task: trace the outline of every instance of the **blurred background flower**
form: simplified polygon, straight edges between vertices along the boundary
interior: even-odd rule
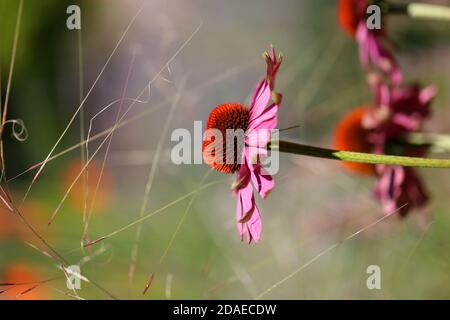
[[[50,299],[48,288],[45,288],[45,284],[40,284],[44,280],[36,267],[35,267],[30,264],[22,262],[15,262],[8,264],[3,272],[1,279],[2,283],[6,283],[7,285],[2,287],[2,291],[1,299],[12,300],[45,300]]]
[[[102,168],[102,163],[97,163],[97,161],[92,161],[87,165],[85,170],[81,171],[85,166],[80,159],[73,159],[63,170],[61,181],[61,189],[63,193],[68,192],[68,203],[82,215],[85,211],[95,213],[102,213],[111,205],[113,184],[111,176],[108,171]],[[79,178],[80,172],[83,172]]]

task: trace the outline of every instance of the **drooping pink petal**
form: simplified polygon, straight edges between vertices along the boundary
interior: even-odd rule
[[[424,206],[428,202],[429,198],[423,184],[416,173],[412,168],[406,168],[405,188],[405,192],[403,194],[408,198],[399,201],[409,202],[412,207],[420,207]],[[407,212],[407,211],[401,212],[404,216]],[[407,210],[410,208],[406,208]]]
[[[246,224],[249,235],[251,235],[248,240],[249,244],[252,240],[256,243],[260,242],[262,230],[262,225],[260,213],[258,208],[255,203],[254,211],[250,220]]]
[[[242,242],[243,238],[244,232],[243,224],[238,222],[243,218],[243,212],[242,205],[241,196],[238,191],[236,195],[237,196],[236,207],[236,222],[237,228]]]
[[[413,169],[399,166],[393,166],[379,165],[377,169],[379,177],[375,189],[375,194],[379,199],[386,214],[391,214],[400,208],[400,215],[405,216],[411,209],[425,205],[428,200],[428,196],[420,180]]]
[[[254,186],[262,198],[266,198],[271,191],[274,187],[275,183],[271,175],[267,173],[265,169],[258,165],[259,166],[255,166],[254,170],[251,175],[251,179]]]
[[[233,193],[237,194],[238,190],[243,188],[247,186],[250,182],[251,177],[249,164],[247,158],[248,160],[248,155],[245,153],[249,153],[246,147],[243,151],[242,159],[241,163],[235,182],[234,182],[232,187]]]
[[[252,185],[248,184],[247,186],[243,188],[238,190],[238,201],[236,213],[236,221],[238,230],[240,234],[241,238],[245,235],[247,236],[247,242],[250,243],[253,241],[258,242],[260,238],[262,227],[261,223],[260,214],[255,202]]]
[[[389,214],[393,212],[397,209],[397,200],[401,194],[401,186],[404,179],[404,172],[403,167],[397,166],[392,166],[382,165],[377,167],[377,171],[379,176],[375,189],[375,195],[377,196],[381,203],[385,213]]]

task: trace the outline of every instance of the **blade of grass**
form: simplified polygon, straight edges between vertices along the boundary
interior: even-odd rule
[[[222,183],[229,179],[220,179],[222,180],[217,180],[204,185],[203,186],[183,195],[180,197],[154,211],[150,212],[128,224],[118,229],[87,244],[85,244],[85,247],[93,245],[116,235],[156,215],[160,213],[166,209],[186,199],[195,194],[212,186]]]
[[[88,242],[88,234],[89,222],[95,207],[96,200],[99,188],[101,183],[106,162],[108,156],[114,133],[112,133],[108,141],[101,165],[101,168],[92,199],[89,209],[87,219],[84,223],[82,236],[81,243],[81,248],[84,243]],[[123,104],[130,79],[132,72],[136,55],[136,53],[134,49],[132,56],[130,64],[128,70],[120,102],[119,108],[117,112],[115,121],[115,125],[117,125],[120,118],[120,114],[122,110]],[[88,143],[86,143],[86,152],[88,152]],[[89,131],[90,132],[92,124],[92,118]],[[89,134],[86,140],[89,140],[90,136]]]
[[[82,167],[79,173],[75,178],[71,184],[56,208],[53,213],[48,223],[49,227],[52,224],[55,218],[66,199],[68,195],[78,180],[83,172],[88,166],[90,162],[94,159],[96,155],[116,129],[117,125],[114,126],[114,127],[100,144],[91,157],[87,159],[86,165]],[[135,100],[138,101],[142,96],[150,87],[153,82],[156,81],[161,74],[178,55],[186,46],[192,40],[195,35],[201,28],[202,24],[200,24],[182,45],[178,49],[166,63],[149,82],[144,88]],[[124,119],[135,103],[134,100],[121,117],[120,120]],[[43,167],[41,166],[39,170]],[[48,160],[48,158],[45,160],[44,161]]]
[[[158,272],[164,260],[173,244],[175,239],[191,208],[198,194],[199,193],[195,193],[190,199],[187,206],[176,227],[165,249],[158,262],[158,264],[156,268],[156,271],[151,274],[152,279],[156,273]],[[198,188],[202,187],[202,186],[209,175],[212,171],[213,170],[208,170],[202,178],[199,183]],[[143,292],[143,294],[145,294],[149,288],[148,283],[147,284]]]
[[[393,216],[397,213],[404,207],[409,204],[406,203],[389,214],[385,215],[377,220],[362,228],[341,240],[328,247],[320,252],[315,256],[302,265],[297,269],[268,288],[255,297],[257,301],[284,283],[292,278],[296,275],[319,259],[345,242],[353,238],[367,230],[375,226],[385,220]]]
[[[20,32],[21,23],[23,8],[23,0],[20,0],[18,10],[15,29],[11,59],[8,78],[7,83],[5,101],[3,105],[3,111],[0,126],[0,153],[2,168],[1,176],[0,181],[5,177],[5,164],[3,144],[3,137],[4,127],[6,122],[8,110],[8,106],[11,89],[13,75],[15,63],[17,49],[19,36]],[[1,101],[1,95],[0,98]]]
[[[80,111],[84,106],[87,100],[90,95],[109,64],[115,54],[120,46],[131,27],[145,7],[146,3],[144,2],[137,12],[130,21],[121,36],[96,78],[80,104],[66,126],[62,133],[59,137],[56,142],[53,146],[43,162],[39,167],[37,172],[35,173],[29,186],[26,191],[21,204],[23,204],[31,190],[38,177],[44,168],[48,160],[53,154],[57,147],[60,143],[70,128]]]
[[[80,27],[77,32],[78,61],[79,75],[78,73],[79,81],[79,102],[80,106],[83,102],[84,96],[84,71],[83,54],[83,50],[82,31]],[[87,214],[88,188],[88,169],[83,174],[83,186],[82,190],[83,194],[83,224],[86,225]],[[79,113],[80,131],[80,142],[85,141],[85,112],[84,108],[81,108]],[[80,148],[81,164],[84,165],[86,161],[86,153],[85,149],[82,145]]]
[[[67,148],[49,158],[47,162],[52,161],[68,153],[77,149],[81,146],[85,146],[89,142],[95,141],[109,134],[110,132],[135,122],[136,121],[145,119],[144,117],[148,116],[168,105],[172,99],[166,99],[166,100],[152,108],[144,110],[133,116],[127,119],[123,120],[124,117],[121,117],[121,121],[119,121],[117,125],[112,126],[86,140]],[[191,89],[187,89],[186,92],[189,93],[206,88],[236,74],[245,70],[254,65],[253,62],[226,71],[217,75],[216,77],[211,80],[206,81]],[[39,168],[44,163],[44,159],[19,173],[6,181],[11,182],[28,173]],[[140,100],[136,103],[148,103]],[[133,100],[132,98],[128,98],[129,100]]]
[[[149,197],[153,184],[156,173],[157,168],[163,147],[164,142],[166,137],[171,123],[186,83],[187,77],[185,77],[182,81],[174,99],[161,132],[156,148],[147,180],[139,214],[140,219],[144,215],[148,205]],[[135,235],[134,243],[131,252],[131,258],[128,275],[129,283],[132,284],[138,256],[139,242],[141,237],[142,229],[142,224],[138,224]]]

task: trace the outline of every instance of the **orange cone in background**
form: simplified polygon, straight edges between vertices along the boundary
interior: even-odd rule
[[[89,212],[95,193],[95,204],[92,213],[100,213],[105,211],[111,203],[113,184],[112,176],[108,172],[106,166],[102,173],[102,164],[92,160],[84,172],[87,174],[87,182],[86,184],[82,173],[78,179],[69,194],[67,199],[70,205],[78,211],[83,214],[86,200],[87,198],[87,209]],[[62,179],[62,191],[65,193],[80,173],[83,167],[81,162],[78,158],[77,160],[72,160],[65,168]],[[98,180],[101,178],[97,193],[96,192]]]
[[[6,240],[10,238],[14,235],[15,231],[15,227],[13,213],[8,210],[4,205],[0,205],[0,241],[2,241]]]
[[[362,125],[362,120],[364,116],[369,109],[369,107],[361,106],[352,110],[343,117],[338,123],[335,130],[335,136],[334,147],[339,150],[370,153],[372,148],[372,147],[367,138],[368,132]],[[359,174],[371,175],[375,174],[375,166],[371,164],[357,163],[341,161],[340,162],[346,169]]]
[[[48,228],[47,226],[48,222],[51,212],[50,208],[44,206],[41,202],[33,200],[28,200],[22,205],[21,212],[31,226],[42,236],[49,242],[53,242],[55,237],[55,228]],[[16,232],[18,237],[22,240],[26,242],[32,243],[36,243],[36,237],[22,220],[16,217]]]
[[[45,283],[40,284],[41,281],[45,280],[36,268],[27,263],[21,262],[17,262],[6,265],[6,268],[0,277],[3,284],[12,284],[10,285],[0,287],[0,291],[6,290],[0,295],[0,299],[13,300],[46,300],[50,298],[49,290]]]

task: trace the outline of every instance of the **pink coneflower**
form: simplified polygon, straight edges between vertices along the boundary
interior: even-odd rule
[[[416,84],[410,85],[397,85],[387,84],[378,76],[371,76],[371,83],[375,98],[372,106],[364,106],[355,108],[349,112],[339,121],[335,131],[335,147],[340,150],[345,150],[359,152],[416,157],[424,157],[428,147],[413,145],[408,142],[407,135],[421,130],[424,122],[430,115],[430,103],[436,92],[434,85],[423,89]],[[344,166],[354,172],[376,176],[376,182],[374,192],[377,199],[381,202],[383,209],[386,213],[391,213],[400,208],[400,215],[404,216],[412,209],[426,205],[428,197],[419,177],[413,168],[394,165],[374,165],[361,163],[343,162]]]
[[[366,0],[340,0],[338,4],[338,16],[340,25],[346,33],[355,38],[358,43],[361,64],[366,68],[376,68],[389,78],[394,83],[401,83],[402,75],[398,67],[398,63],[392,53],[390,52],[384,26],[380,29],[368,30],[366,20],[366,9],[370,3]]]
[[[406,134],[421,130],[423,123],[430,115],[430,103],[436,92],[434,85],[423,89],[417,85],[399,86],[389,86],[377,80],[374,84],[376,101],[375,106],[363,119],[363,124],[370,132],[368,139],[374,146],[373,152],[383,154],[395,154],[411,156],[422,156],[426,153],[427,149],[423,147],[412,146],[404,142]],[[420,179],[414,169],[400,166],[384,165],[376,165],[377,181],[375,188],[375,194],[381,203],[386,213],[392,212],[397,208],[402,207],[400,214],[404,217],[412,208],[424,206],[428,202],[428,197]]]
[[[246,235],[247,243],[260,241],[262,227],[260,213],[256,205],[253,191],[254,187],[261,197],[265,198],[273,188],[275,184],[272,178],[261,165],[260,158],[268,154],[266,148],[271,136],[271,130],[277,126],[277,113],[281,100],[281,95],[273,91],[277,73],[282,61],[281,53],[277,57],[272,46],[269,54],[264,52],[264,57],[267,64],[266,76],[255,87],[249,108],[241,103],[231,103],[221,104],[210,112],[206,130],[219,130],[222,134],[223,139],[205,139],[203,145],[203,154],[205,162],[217,171],[224,173],[237,173],[236,181],[233,185],[233,193],[237,198],[236,219],[238,230],[242,241]],[[233,141],[227,141],[226,129],[239,130],[244,131],[244,144],[235,146]],[[225,160],[231,158],[231,162]]]

